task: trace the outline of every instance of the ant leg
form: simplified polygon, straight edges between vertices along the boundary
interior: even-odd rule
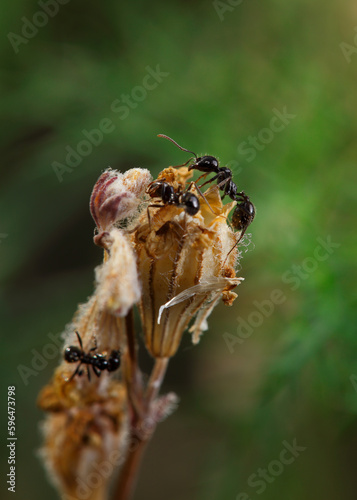
[[[148,219],[150,228],[151,228],[151,218],[149,210],[151,208],[161,208],[165,206],[163,203],[163,205],[157,204],[151,204],[153,205],[149,205],[147,208]]]
[[[88,381],[91,381],[91,377],[90,373],[89,366],[87,366],[87,371]]]
[[[221,187],[225,185],[228,181],[231,181],[232,177],[231,175],[230,177],[228,177],[219,183],[217,185],[218,188],[221,189]],[[227,194],[225,191],[224,196]]]
[[[217,186],[218,188],[222,190],[222,186],[223,186],[229,181],[232,179],[232,176],[231,176],[218,183]],[[217,179],[218,178],[218,174],[211,179],[199,187],[201,188],[208,183],[209,183]],[[223,196],[221,197],[222,201],[227,194],[225,191],[223,195]],[[208,193],[210,192],[209,190]],[[238,194],[240,194],[239,192]],[[213,187],[212,188],[213,190]]]
[[[146,189],[145,193],[149,195],[150,189],[151,186],[156,183],[157,184],[162,184],[165,180],[166,182],[166,178],[164,177],[159,180],[155,180],[149,183]]]
[[[246,231],[247,227],[243,229],[236,242],[228,253],[226,257],[222,266],[223,268],[229,256],[234,249],[239,243],[242,239]]]
[[[199,188],[199,185],[198,187],[195,181],[192,181],[190,184],[188,189],[190,189],[193,184],[197,190],[197,191],[204,200],[207,205],[211,211],[214,215],[222,217],[223,216],[219,214],[213,210],[206,197],[201,191],[200,189],[202,186],[202,184]],[[206,194],[209,194],[214,188],[213,186],[212,188],[208,190]],[[225,197],[223,196],[221,199],[222,199]],[[226,182],[225,180],[224,182]]]
[[[232,176],[225,179],[216,185],[220,189],[222,189],[222,185],[223,186],[229,181],[232,179]],[[208,183],[209,183],[217,179],[218,178],[218,174],[211,179],[199,187],[201,188]],[[223,195],[221,198],[223,200],[227,193],[225,191]],[[212,190],[215,188],[213,187],[209,190],[207,194]]]
[[[99,370],[98,369],[95,365],[92,365],[93,370],[96,376],[99,378],[101,374],[101,371]]]
[[[193,158],[190,158],[188,161],[182,164],[174,166],[171,167],[173,168],[177,168],[186,166],[190,161],[192,161]]]
[[[207,184],[214,182],[218,177],[219,174],[216,174],[216,175],[201,185],[200,188],[201,188]],[[197,180],[197,181],[203,177],[204,175],[208,175],[207,173],[205,174],[200,176]]]
[[[238,244],[241,238],[240,236],[239,238],[228,253],[223,263],[222,268],[224,267],[229,256],[234,249]]]
[[[184,212],[184,228],[183,228],[185,232],[186,235],[187,233],[187,214],[185,210]]]
[[[199,180],[203,178],[207,177],[207,174],[208,176],[211,172],[206,173],[208,172],[201,174],[197,179],[195,182],[198,183]],[[211,181],[206,181],[209,182]]]
[[[83,351],[83,346],[81,338],[78,332],[79,331],[75,331],[76,335],[77,335],[78,341],[82,351]]]
[[[83,364],[80,362],[77,367],[76,369],[68,380],[69,383],[77,374],[79,374],[79,370],[81,365]]]
[[[93,351],[97,350],[97,341],[95,336],[94,339],[94,347],[89,350],[89,352],[93,352]]]
[[[197,185],[196,181],[191,181],[189,187],[185,190],[188,191],[190,190],[192,186],[194,186],[201,197],[202,197],[209,208],[214,215],[219,215],[217,214],[216,214],[210,205],[208,201],[205,196],[200,189],[201,188]]]

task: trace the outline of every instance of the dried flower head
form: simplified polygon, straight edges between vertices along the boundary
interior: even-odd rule
[[[200,211],[194,216],[187,215],[183,207],[172,204],[166,204],[156,209],[154,214],[148,218],[148,214],[144,212],[139,221],[138,227],[133,237],[142,287],[140,310],[146,345],[153,357],[172,357],[176,352],[183,334],[191,319],[196,315],[196,320],[192,328],[194,342],[198,341],[201,332],[207,328],[206,322],[207,318],[221,297],[226,304],[231,304],[236,296],[230,291],[239,284],[240,280],[235,274],[234,265],[237,255],[237,248],[226,258],[236,241],[236,236],[227,223],[227,216],[234,206],[235,202],[223,206],[217,185],[205,193],[204,198],[200,197]],[[185,168],[178,169],[168,168],[159,175],[158,179],[164,179],[178,191],[183,189],[191,173]]]
[[[207,319],[219,300],[230,306],[237,296],[232,290],[243,280],[235,275],[235,264],[239,253],[236,244],[238,237],[227,222],[227,218],[237,201],[223,205],[217,184],[202,194],[194,183],[189,183],[192,173],[187,167],[176,169],[170,167],[161,172],[153,185],[150,172],[144,169],[132,169],[123,174],[109,169],[100,176],[91,194],[90,209],[97,227],[94,242],[104,248],[104,262],[95,269],[96,285],[93,295],[86,304],[81,305],[64,333],[65,357],[57,368],[51,381],[39,394],[38,404],[48,414],[43,425],[44,443],[42,454],[48,471],[61,493],[63,499],[82,498],[89,500],[102,500],[107,497],[108,481],[116,465],[125,459],[118,487],[118,498],[128,498],[138,458],[158,423],[174,410],[179,399],[172,393],[159,397],[159,391],[169,359],[177,350],[184,332],[192,319],[191,331],[194,343],[198,342],[202,332],[207,329]],[[134,329],[133,308],[137,303],[139,307],[146,348],[155,359],[153,370],[146,384],[138,366],[137,345]],[[122,370],[118,371],[119,358],[114,370],[107,368],[115,356],[122,356]],[[166,189],[164,197],[162,186]]]
[[[98,378],[93,371],[90,380],[86,373],[93,368],[83,364],[83,375],[74,371],[79,367],[63,360],[50,383],[42,389],[38,399],[38,406],[49,414],[42,426],[44,445],[40,453],[52,480],[63,494],[63,498],[82,498],[87,491],[85,498],[92,500],[105,498],[110,474],[98,474],[98,470],[110,468],[110,473],[124,460],[128,444],[129,424],[126,387],[123,382],[113,379],[114,374],[104,370]],[[100,310],[96,294],[88,302],[80,307],[67,331],[65,346],[78,343],[73,333],[74,329],[80,331],[84,353],[90,353],[90,349],[97,345],[96,349],[91,353],[94,357],[98,351],[103,357],[114,349],[119,349],[123,342],[121,319]],[[101,478],[96,482],[91,480],[93,476]]]
[[[52,480],[63,494],[63,498],[82,498],[86,490],[85,498],[92,500],[105,498],[110,474],[99,475],[100,479],[96,484],[90,478],[98,476],[98,469],[110,468],[111,473],[125,457],[128,444],[129,422],[127,395],[125,384],[114,378],[117,373],[104,370],[97,377],[91,365],[83,364],[83,370],[78,371],[80,360],[75,365],[62,359],[50,383],[42,389],[38,399],[38,406],[49,414],[42,426],[44,445],[40,453]],[[123,326],[121,318],[109,313],[106,300],[111,304],[118,300],[118,293],[115,288],[112,296],[108,295],[103,300],[101,293],[95,293],[86,304],[81,305],[66,330],[64,348],[73,345],[78,348],[78,340],[74,332],[79,331],[84,353],[88,356],[108,356],[113,349],[125,352],[123,337]],[[87,371],[91,374],[91,378],[87,377]],[[110,258],[104,265],[111,263]],[[101,286],[100,280],[97,289]]]
[[[50,414],[42,426],[45,442],[41,454],[51,479],[60,490],[65,498],[79,498],[96,499],[105,498],[105,492],[108,487],[108,480],[112,472],[124,460],[128,441],[128,421],[126,407],[126,390],[122,383],[114,381],[99,391],[93,390],[84,392],[74,383],[70,383],[64,386],[61,374],[56,375],[52,384],[44,388],[39,397],[39,406]]]

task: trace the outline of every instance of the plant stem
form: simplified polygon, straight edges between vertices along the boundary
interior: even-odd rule
[[[147,443],[147,441],[140,440],[136,442],[136,446],[134,450],[129,450],[126,460],[120,472],[119,480],[113,497],[114,500],[129,500],[133,493],[138,471],[143,453]],[[131,435],[131,443],[133,437]]]
[[[134,322],[134,316],[133,309],[132,307],[125,318],[125,321],[127,341],[129,356],[131,363],[131,368],[134,372],[136,368],[137,364],[136,345],[135,341]]]
[[[113,498],[115,500],[129,500],[133,492],[138,471],[143,453],[155,430],[157,422],[152,414],[152,404],[156,399],[166,372],[169,358],[156,358],[154,366],[148,384],[146,392],[140,405],[140,412],[138,412],[137,405],[132,404],[133,417],[131,430],[129,451],[124,464],[120,472],[119,479]],[[129,401],[133,403],[136,399],[132,393],[136,388],[135,380],[137,380],[137,374],[132,372],[133,378],[126,381],[127,385]],[[148,432],[148,421],[152,426],[149,433]],[[135,363],[135,373],[139,370]],[[129,349],[129,357],[131,358]]]
[[[146,406],[149,411],[152,402],[154,401],[158,394],[164,377],[165,375],[169,359],[170,358],[156,358],[153,370],[150,377],[146,393]]]
[[[127,344],[127,351],[125,360],[124,375],[129,401],[131,406],[136,420],[143,415],[143,401],[142,403],[143,396],[142,377],[137,361],[137,348],[134,327],[134,317],[133,308],[132,308],[124,319]]]

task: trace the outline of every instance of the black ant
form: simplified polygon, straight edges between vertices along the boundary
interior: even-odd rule
[[[248,196],[242,191],[236,195],[237,204],[234,210],[231,221],[233,229],[242,231],[239,241],[243,236],[246,230],[253,220],[255,216],[255,208],[253,204],[250,200]]]
[[[225,260],[225,263],[228,257],[235,247],[242,239],[248,227],[252,222],[255,216],[255,208],[253,204],[250,200],[248,196],[242,191],[236,195],[237,204],[234,210],[232,217],[231,222],[233,229],[237,231],[242,231],[238,239],[232,248],[228,253]]]
[[[194,155],[195,159],[194,163],[189,166],[189,170],[195,169],[205,173],[198,178],[196,182],[210,173],[214,173],[217,174],[199,187],[201,188],[207,184],[217,180],[217,185],[224,193],[222,200],[227,194],[231,199],[236,201],[236,197],[238,189],[232,178],[232,171],[227,167],[220,167],[217,158],[207,155],[199,157],[193,152],[187,149],[182,147],[175,141],[169,137],[163,134],[158,134],[158,137],[162,137],[168,139],[180,149]],[[191,159],[189,159],[184,165],[191,161]]]
[[[182,192],[182,191],[175,192],[173,186],[163,180],[155,181],[150,184],[147,190],[147,194],[153,198],[160,198],[164,205],[156,204],[149,205],[148,209],[151,208],[159,208],[168,205],[173,205],[184,208],[186,213],[192,216],[196,215],[200,208],[200,204],[197,196],[189,191]],[[148,217],[150,220],[149,213],[148,213]]]
[[[232,178],[232,171],[227,167],[220,167],[217,158],[207,155],[199,157],[193,152],[182,147],[175,141],[162,133],[157,136],[168,139],[180,149],[194,155],[195,159],[194,163],[189,166],[189,170],[195,169],[205,173],[197,179],[197,181],[210,173],[217,174],[197,188],[200,194],[204,197],[200,190],[205,185],[217,180],[217,185],[224,193],[222,200],[227,194],[232,200],[238,202],[234,210],[231,223],[234,230],[241,231],[239,238],[227,255],[226,259],[243,237],[248,227],[255,217],[255,207],[248,197],[243,191],[239,192],[237,187]],[[189,159],[183,166],[192,160]]]
[[[79,370],[82,364],[87,365],[87,374],[89,382],[91,378],[90,375],[89,366],[91,365],[96,376],[100,377],[102,371],[106,370],[110,372],[117,370],[120,365],[120,352],[117,350],[112,350],[108,358],[104,355],[100,354],[93,354],[91,353],[97,349],[97,345],[95,340],[95,346],[86,353],[83,348],[82,340],[77,330],[76,333],[80,347],[71,345],[64,350],[64,360],[70,363],[79,362],[77,368],[68,381],[71,381],[78,373],[79,377],[83,374],[83,370]]]

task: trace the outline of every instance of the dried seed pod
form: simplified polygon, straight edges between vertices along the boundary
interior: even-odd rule
[[[50,383],[42,389],[38,401],[40,408],[48,413],[42,427],[45,440],[41,453],[46,467],[64,499],[71,498],[86,498],[90,500],[105,498],[109,479],[112,473],[126,456],[129,431],[129,415],[127,405],[127,395],[124,383],[112,378],[118,372],[106,370],[97,372],[96,377],[92,366],[84,366],[93,372],[91,378],[81,375],[72,364],[63,359]],[[72,322],[67,326],[65,345],[79,345],[74,332],[79,331],[83,348],[88,360],[89,354],[94,357],[99,353],[104,360],[114,350],[119,350],[123,343],[123,320],[110,312],[112,304],[114,312],[123,312],[121,307],[126,307],[128,297],[111,282],[116,279],[112,274],[112,266],[119,257],[117,253],[122,246],[129,247],[129,256],[132,260],[131,266],[125,261],[128,273],[132,269],[134,278],[137,274],[133,252],[124,235],[118,229],[113,229],[113,251],[102,269],[98,271],[100,278],[96,292],[87,303],[80,306]]]
[[[55,377],[53,384],[44,388],[39,397],[39,406],[43,409],[50,412],[42,426],[45,441],[40,453],[52,481],[61,492],[63,498],[86,498],[90,500],[105,498],[109,479],[112,473],[125,458],[128,442],[128,420],[126,406],[126,392],[124,386],[117,381],[112,381],[100,395],[94,391],[84,398],[82,393],[73,384],[70,390],[63,392],[61,377]]]
[[[149,222],[145,213],[140,220],[140,225],[135,233],[139,273],[142,284],[142,294],[140,309],[146,345],[153,357],[170,357],[174,355],[179,345],[184,331],[193,317],[198,314],[194,328],[194,341],[197,342],[200,334],[205,328],[207,317],[220,298],[224,297],[227,304],[233,303],[231,294],[228,301],[226,293],[239,284],[240,280],[235,277],[234,265],[237,255],[237,250],[233,251],[225,263],[226,255],[235,243],[235,235],[227,223],[226,219],[229,212],[235,206],[234,202],[223,207],[217,186],[209,190],[205,199],[200,198],[201,208],[197,215],[191,217],[184,213],[182,208],[171,205],[159,208]],[[159,177],[169,179],[178,186],[186,181],[180,177],[180,170],[167,169],[162,172]],[[169,302],[180,294],[181,298],[174,303]]]

